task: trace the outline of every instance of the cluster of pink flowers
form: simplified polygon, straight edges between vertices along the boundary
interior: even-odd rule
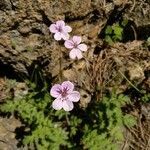
[[[57,41],[64,40],[64,46],[68,49],[70,49],[69,56],[72,59],[80,59],[83,57],[82,52],[88,51],[87,50],[87,45],[83,43],[82,42],[82,38],[79,36],[74,36],[70,38],[70,37],[69,33],[73,30],[72,29],[70,26],[66,25],[64,21],[60,20],[58,21],[56,21],[56,23],[51,24],[49,28],[50,32],[54,34],[54,39]],[[52,104],[52,106],[55,110],[59,110],[63,108],[66,111],[71,111],[74,107],[73,102],[78,102],[80,99],[80,94],[78,91],[74,91],[74,84],[69,81],[65,81],[61,84],[56,84],[51,88],[50,92],[51,96],[55,98],[55,99]]]
[[[64,24],[66,23],[65,22],[61,20],[58,21],[56,23],[52,24],[51,24],[49,28],[50,32],[54,34],[54,39],[58,41],[63,40],[65,40],[64,46],[68,49],[72,49],[71,50],[69,54],[70,58],[73,59],[81,59],[83,57],[82,52],[88,51],[87,50],[87,45],[82,43],[81,44],[82,40],[80,36],[73,36],[71,39],[69,34],[72,30],[73,29],[69,26]]]

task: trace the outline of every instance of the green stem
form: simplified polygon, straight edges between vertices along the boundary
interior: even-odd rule
[[[131,86],[139,92],[141,93],[141,91],[128,79],[120,70],[119,72],[126,80]]]
[[[67,123],[70,127],[70,123],[69,118],[67,113],[65,114]]]
[[[61,83],[62,81],[62,52],[60,47],[60,58],[59,63],[60,67],[59,74],[59,79]]]

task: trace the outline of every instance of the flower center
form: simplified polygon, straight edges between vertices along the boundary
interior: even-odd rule
[[[77,48],[78,44],[74,42],[74,48]]]
[[[60,26],[58,27],[57,28],[58,32],[62,32],[62,27]]]
[[[61,96],[64,97],[66,97],[68,95],[67,91],[68,93],[68,88],[64,88],[61,92]]]

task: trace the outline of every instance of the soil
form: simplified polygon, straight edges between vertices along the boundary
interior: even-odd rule
[[[77,86],[81,94],[82,98],[79,107],[86,108],[92,97],[96,92],[97,97],[100,99],[106,90],[111,91],[114,86],[118,87],[117,93],[126,92],[131,85],[126,78],[127,77],[131,82],[136,83],[136,87],[141,87],[150,93],[150,48],[146,43],[147,38],[150,37],[150,0],[66,0],[0,0],[0,77],[0,102],[2,103],[6,100],[8,95],[17,96],[17,90],[23,87],[25,94],[27,91],[27,87],[23,82],[25,78],[33,81],[35,72],[44,77],[47,82],[59,82],[60,77],[64,80],[69,80],[74,82]],[[82,36],[83,40],[88,46],[88,52],[84,54],[84,59],[75,62],[69,59],[68,52],[64,47],[62,42],[56,42],[53,37],[48,28],[50,24],[60,19],[65,20],[65,22],[73,28],[72,35],[78,35]],[[8,150],[16,149],[17,145],[17,141],[15,138],[15,128],[20,127],[20,122],[13,117],[10,118],[2,117],[0,119],[0,148]],[[111,25],[124,19],[130,20],[125,31],[125,38],[122,42],[118,42],[111,46],[105,43],[102,34],[107,25]],[[146,115],[146,120],[148,120],[150,105],[146,107],[141,105],[141,110],[145,110],[148,114]],[[15,79],[17,82],[15,87],[6,83],[7,79],[10,80]],[[146,125],[149,132],[150,131],[147,121],[145,126],[143,122],[143,129]],[[140,149],[140,146],[136,145],[131,142],[135,148]],[[12,120],[16,123],[12,123],[7,129],[7,126]],[[148,136],[146,136],[145,143],[150,140]],[[99,89],[95,91],[97,84]],[[147,131],[143,131],[144,136]],[[140,140],[141,135],[138,136]]]

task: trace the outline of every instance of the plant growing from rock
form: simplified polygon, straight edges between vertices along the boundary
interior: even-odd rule
[[[112,26],[110,25],[107,26],[105,30],[105,36],[104,40],[110,45],[111,45],[116,42],[121,41],[123,38],[123,33],[124,29],[128,22],[127,20],[123,20],[120,24],[119,22],[113,24]]]
[[[97,150],[101,149],[114,150],[119,150],[118,144],[124,139],[123,132],[124,125],[130,127],[135,124],[135,118],[128,114],[123,113],[121,108],[126,105],[130,103],[130,100],[127,96],[114,94],[108,95],[105,96],[102,101],[93,101],[85,110],[79,109],[77,106],[72,112],[66,112],[62,110],[56,111],[51,108],[52,101],[48,91],[45,88],[40,91],[37,91],[36,88],[32,89],[31,86],[27,95],[20,99],[14,99],[9,100],[1,106],[1,112],[16,114],[22,121],[25,128],[22,142],[23,145],[28,145],[29,148],[34,145],[34,149],[40,150],[51,149],[59,150],[60,149],[86,149]]]
[[[102,150],[104,149],[109,150],[120,150],[119,142],[123,142],[124,138],[123,130],[124,126],[130,127],[136,124],[136,122],[134,117],[128,114],[123,113],[122,108],[123,107],[130,103],[130,99],[124,95],[118,95],[114,92],[110,94],[105,95],[101,101],[95,101],[94,97],[88,107],[84,110],[78,107],[78,103],[74,108],[73,102],[78,102],[80,98],[80,94],[78,91],[74,91],[74,84],[69,81],[61,82],[60,80],[61,84],[56,84],[51,88],[50,93],[47,90],[46,83],[42,91],[41,89],[37,91],[36,85],[32,88],[31,84],[29,88],[29,93],[22,98],[18,99],[14,99],[5,103],[1,108],[2,112],[10,113],[14,114],[16,112],[18,117],[22,120],[25,128],[30,130],[24,130],[25,133],[22,141],[23,145],[28,145],[28,148],[32,146],[36,149],[41,150],[50,149],[54,150],[65,149],[79,149]],[[69,55],[71,59],[81,59],[82,55],[81,51],[87,51],[87,46],[81,42],[81,37],[75,36],[69,39],[69,33],[73,29],[65,24],[64,21],[58,21],[50,26],[50,30],[54,35],[55,40],[66,40],[64,43],[65,47],[71,50]],[[115,34],[114,40],[121,39],[122,30],[118,25],[114,25],[113,29]],[[56,99],[52,102],[50,95]],[[56,110],[60,111],[53,111],[52,107]],[[62,108],[66,111],[61,110]],[[106,30],[110,30],[110,28]]]

